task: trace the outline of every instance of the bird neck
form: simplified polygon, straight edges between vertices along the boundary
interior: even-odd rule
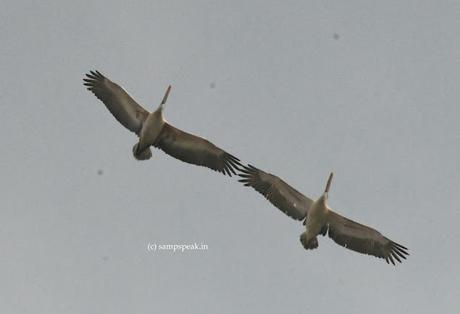
[[[159,115],[159,116],[163,117],[163,108],[164,110],[163,104],[160,104],[158,108],[153,112],[155,115]]]
[[[327,194],[326,192],[322,194],[318,201],[319,201],[319,202],[323,207],[328,208],[327,203]]]

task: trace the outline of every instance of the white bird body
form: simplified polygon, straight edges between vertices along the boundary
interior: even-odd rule
[[[327,222],[330,209],[326,203],[326,198],[323,194],[319,199],[313,202],[307,214],[305,226],[306,226],[306,232],[301,235],[301,242],[305,245],[303,246],[309,245],[312,240],[314,240],[321,231]],[[316,245],[317,248],[317,242]]]
[[[139,142],[134,145],[133,150],[133,154],[136,159],[141,160],[149,159],[152,155],[150,148],[154,144],[161,132],[166,122],[163,116],[162,108],[158,108],[157,110],[149,114],[145,120],[142,126],[139,136]]]
[[[149,147],[155,144],[166,122],[163,115],[163,109],[169,95],[172,86],[168,86],[168,88],[159,106],[155,111],[148,114],[142,125],[142,127],[139,133],[139,142],[133,147],[133,151],[134,157],[142,161],[144,158],[148,159],[152,156],[151,151]]]
[[[162,110],[159,109],[151,113],[150,113],[144,123],[140,133],[139,143],[143,146],[152,146],[159,135],[165,123],[164,116],[163,118]]]

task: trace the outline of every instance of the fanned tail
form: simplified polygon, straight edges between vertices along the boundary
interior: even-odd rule
[[[302,233],[300,237],[300,241],[305,249],[307,250],[311,249],[315,249],[318,248],[319,244],[318,243],[317,237],[311,238],[308,242],[307,237],[307,233],[305,232],[303,233]]]
[[[152,157],[152,153],[150,147],[148,147],[141,151],[138,151],[138,147],[139,143],[136,143],[133,147],[133,153],[134,157],[138,160],[147,160],[151,158]]]

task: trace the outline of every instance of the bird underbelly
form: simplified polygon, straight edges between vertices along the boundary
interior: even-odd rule
[[[306,228],[308,236],[308,238],[312,238],[319,234],[324,225],[327,221],[327,213],[321,209],[317,210],[316,211],[313,207],[311,211],[309,214],[307,219]]]
[[[142,129],[140,133],[139,143],[142,148],[148,147],[154,144],[155,141],[159,135],[164,125],[164,120],[160,114],[153,113],[148,116],[143,125]]]

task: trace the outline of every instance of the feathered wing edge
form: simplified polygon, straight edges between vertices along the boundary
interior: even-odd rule
[[[387,263],[391,262],[394,266],[396,261],[400,263],[409,255],[408,248],[385,237],[379,232],[372,228],[353,221],[334,212],[330,211],[328,219],[328,236],[336,243],[344,247],[357,252],[374,256],[380,258],[384,258]]]
[[[142,125],[149,113],[149,112],[140,105],[121,87],[107,78],[98,71],[90,71],[83,80],[84,81],[83,85],[90,91],[100,100],[103,102],[106,107],[116,119],[119,122],[129,130],[139,135]]]
[[[251,165],[247,165],[241,169],[239,175],[242,178],[238,181],[245,185],[253,188],[262,195],[270,202],[288,216],[297,220],[301,220],[305,218],[310,207],[313,201],[296,190],[277,176],[267,173]]]
[[[207,140],[198,136],[185,132],[167,123],[166,122],[158,138],[154,144],[154,146],[162,150],[166,153],[184,162],[206,167],[228,176],[237,175],[236,171],[240,170],[240,167],[243,167],[238,158],[228,153]]]

